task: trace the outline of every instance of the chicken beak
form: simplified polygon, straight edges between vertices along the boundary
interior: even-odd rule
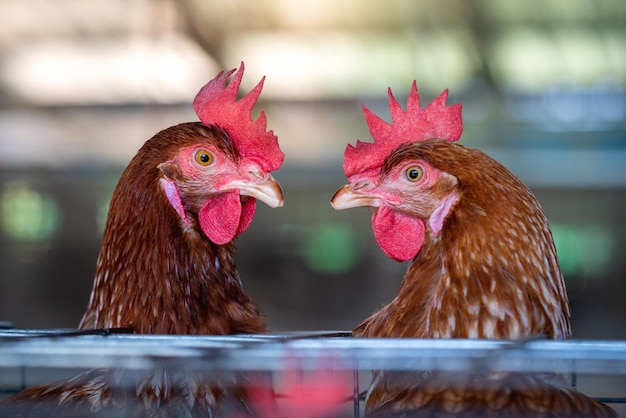
[[[334,209],[339,210],[365,206],[370,207],[379,207],[381,202],[380,196],[362,193],[353,189],[352,185],[348,184],[337,190],[331,199],[330,204]]]
[[[235,180],[229,183],[226,189],[237,189],[241,195],[252,197],[263,202],[272,208],[282,207],[284,203],[284,196],[280,184],[270,175],[268,174],[258,181]]]

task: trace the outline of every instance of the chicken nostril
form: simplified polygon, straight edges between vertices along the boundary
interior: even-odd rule
[[[249,174],[254,178],[261,181],[267,180],[267,174],[263,172],[260,168],[256,167],[255,167],[248,169],[248,174]]]
[[[360,179],[362,180],[359,180],[352,185],[352,189],[355,190],[359,190],[366,187],[370,185],[370,184],[369,180],[365,179]]]

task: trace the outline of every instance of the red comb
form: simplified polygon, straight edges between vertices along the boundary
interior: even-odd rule
[[[400,105],[393,96],[391,89],[387,90],[392,123],[387,123],[363,105],[364,115],[374,142],[367,143],[357,140],[356,146],[348,145],[344,154],[344,171],[347,177],[381,166],[388,155],[402,144],[437,138],[453,142],[459,139],[463,130],[461,113],[462,105],[458,104],[447,106],[448,89],[444,91],[425,108],[421,109],[419,96],[415,80],[413,82],[407,102],[407,111],[403,111]]]
[[[262,111],[255,122],[251,117],[251,112],[261,92],[265,77],[263,77],[253,90],[237,101],[237,94],[244,72],[244,63],[242,62],[239,69],[227,86],[226,81],[237,70],[233,69],[225,73],[222,71],[202,88],[196,96],[193,103],[194,110],[204,125],[216,125],[227,131],[237,150],[243,158],[253,160],[257,163],[267,172],[277,170],[282,163],[284,156],[278,145],[278,140],[271,130],[266,132],[266,114]]]

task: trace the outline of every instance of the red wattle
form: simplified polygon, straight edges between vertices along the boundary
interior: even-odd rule
[[[256,208],[256,199],[250,198],[243,203],[242,208],[240,219],[236,235],[238,235],[246,230],[249,226],[253,219]]]
[[[229,192],[221,194],[209,200],[201,209],[198,216],[201,229],[209,240],[219,245],[225,244],[233,240],[235,236],[244,231],[249,225],[252,220],[255,210],[255,199],[250,199],[242,206],[241,199],[238,191]]]
[[[395,212],[383,205],[372,215],[372,227],[375,238],[378,244],[387,256],[397,261],[405,261],[413,259],[419,252],[423,244],[425,233],[425,226],[423,221],[414,217]]]

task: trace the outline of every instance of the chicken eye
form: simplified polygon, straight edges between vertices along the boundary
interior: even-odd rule
[[[206,150],[200,150],[195,153],[195,160],[199,165],[203,166],[207,166],[213,163],[214,159],[214,157],[212,153]]]
[[[410,167],[406,169],[405,174],[406,178],[410,181],[412,182],[416,182],[422,179],[424,174],[424,168],[418,165],[414,165],[416,166],[410,166]]]

